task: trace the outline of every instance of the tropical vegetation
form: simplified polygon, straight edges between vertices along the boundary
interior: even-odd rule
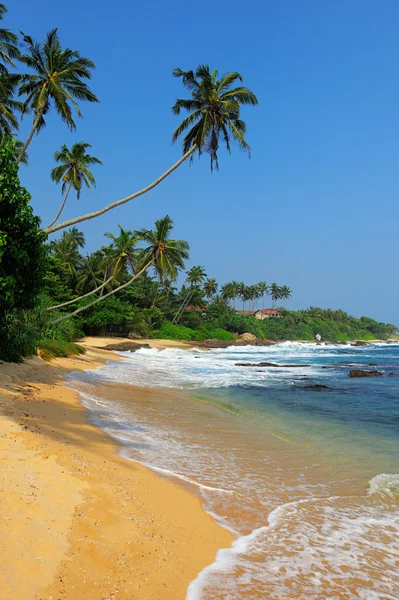
[[[28,165],[27,149],[35,153],[34,135],[42,134],[51,110],[74,132],[76,115],[82,117],[81,104],[91,105],[99,101],[89,84],[96,64],[62,43],[57,27],[52,29],[42,42],[25,33],[21,37],[5,28],[0,28],[0,360],[17,361],[38,351],[46,358],[82,352],[73,342],[86,333],[96,334],[105,333],[202,341],[211,338],[228,341],[247,331],[262,339],[312,339],[318,332],[323,338],[333,340],[390,336],[397,328],[365,318],[355,320],[341,311],[286,311],[283,304],[293,295],[289,286],[263,282],[249,284],[240,281],[218,282],[202,264],[188,267],[189,243],[173,235],[173,219],[168,215],[157,219],[153,227],[134,230],[120,224],[118,231],[105,232],[105,242],[93,252],[85,254],[85,237],[78,224],[100,216],[154,189],[188,159],[208,154],[211,170],[219,169],[221,146],[231,153],[233,143],[249,154],[246,125],[241,114],[243,107],[257,105],[255,93],[243,85],[243,76],[234,70],[223,75],[203,63],[194,70],[175,69],[172,75],[181,81],[187,97],[177,99],[171,109],[176,116],[184,112],[184,118],[172,134],[172,143],[182,139],[182,155],[172,166],[145,187],[92,212],[61,222],[60,218],[72,191],[79,200],[85,188],[96,187],[95,171],[103,162],[91,152],[90,142],[82,141],[63,146],[55,152],[51,178],[61,189],[62,196],[54,211],[54,219],[45,227],[33,213],[29,193],[19,182],[19,166]],[[254,310],[269,303],[280,310],[280,318],[260,320],[253,317]],[[25,141],[17,139],[21,118],[30,119],[30,131]],[[0,21],[6,17],[7,7],[0,3]],[[48,235],[57,233],[58,237],[48,240]]]

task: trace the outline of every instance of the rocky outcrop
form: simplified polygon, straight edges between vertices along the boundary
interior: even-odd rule
[[[243,334],[239,336],[239,339],[243,341],[251,343],[253,342],[257,343],[258,339],[254,334],[248,333],[243,333]]]
[[[152,347],[148,344],[141,344],[133,342],[121,342],[119,343],[115,343],[106,345],[101,349],[108,350],[118,351],[125,352],[134,352],[142,348],[148,349]]]
[[[311,385],[303,386],[302,389],[322,390],[323,389],[331,389],[327,386],[322,384],[315,384]]]
[[[383,373],[379,371],[375,370],[351,370],[349,373],[349,377],[355,378],[364,377],[370,377],[383,376]]]
[[[350,345],[355,346],[367,346],[367,342],[365,341],[360,340],[356,340],[355,342]]]

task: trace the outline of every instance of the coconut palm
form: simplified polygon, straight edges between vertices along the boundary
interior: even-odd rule
[[[174,143],[181,135],[185,134],[183,141],[183,150],[184,154],[194,147],[200,156],[203,152],[209,153],[211,170],[219,168],[218,151],[221,140],[230,154],[231,150],[231,142],[236,141],[242,150],[251,150],[245,139],[246,125],[244,121],[240,119],[240,109],[242,105],[256,105],[258,101],[254,93],[244,86],[232,87],[236,82],[242,83],[242,76],[236,72],[230,72],[220,77],[217,70],[210,70],[209,65],[199,65],[196,71],[184,71],[178,68],[173,71],[174,76],[182,79],[183,86],[191,93],[191,99],[178,99],[172,109],[175,115],[179,115],[182,109],[190,113],[181,123],[174,132],[172,139]]]
[[[283,285],[285,286],[282,286],[280,291],[281,297],[284,301],[285,300],[289,299],[292,295],[292,290],[287,285]]]
[[[258,287],[260,295],[260,296],[262,299],[262,308],[264,311],[264,296],[267,295],[268,295],[268,287],[266,282],[264,281],[262,281],[258,283]]]
[[[269,289],[270,289],[270,295],[272,299],[272,307],[275,308],[277,300],[282,298],[281,297],[281,289],[276,282],[272,283]]]
[[[18,43],[17,35],[9,31],[8,29],[0,28],[0,74],[5,75],[8,71],[8,67],[15,67],[14,59],[19,59],[20,53],[17,47],[17,41]],[[3,20],[4,16],[8,11],[5,5],[1,3],[0,6],[0,20]]]
[[[104,258],[101,251],[96,251],[84,258],[81,262],[78,274],[78,288],[80,292],[89,292],[101,285],[104,280]]]
[[[173,221],[168,214],[165,217],[156,221],[154,230],[147,230],[143,229],[137,232],[138,238],[148,244],[143,250],[141,262],[143,265],[152,263],[159,280],[163,282],[166,277],[173,281],[175,281],[180,270],[184,269],[184,261],[188,259],[189,244],[183,240],[175,240],[170,237],[173,226]]]
[[[258,102],[256,96],[248,89],[242,86],[232,87],[234,83],[243,81],[241,75],[235,72],[229,73],[218,80],[218,71],[210,71],[208,66],[200,65],[195,72],[191,71],[184,72],[180,69],[175,69],[173,73],[175,77],[181,77],[183,84],[191,94],[191,99],[178,99],[172,109],[174,113],[178,115],[182,109],[190,112],[173,134],[172,141],[176,141],[187,130],[183,143],[183,155],[176,163],[150,184],[140,190],[110,204],[101,209],[64,222],[54,226],[48,232],[48,234],[83,221],[95,218],[148,192],[157,186],[197,151],[199,155],[205,152],[210,153],[211,161],[211,167],[218,167],[218,151],[220,139],[224,143],[229,151],[232,140],[236,141],[243,150],[250,150],[245,138],[246,128],[245,122],[240,119],[240,110],[242,105],[254,105]]]
[[[19,91],[20,96],[26,95],[25,104],[27,110],[33,110],[34,115],[32,128],[17,160],[20,161],[23,153],[29,145],[35,133],[40,131],[45,125],[45,117],[53,105],[58,113],[71,130],[77,129],[71,112],[74,106],[78,116],[82,116],[78,101],[98,102],[97,98],[84,81],[91,79],[91,70],[95,68],[94,63],[87,58],[82,57],[77,50],[73,51],[68,48],[62,49],[56,28],[48,33],[44,43],[37,43],[30,36],[24,35],[24,41],[27,47],[25,53],[20,56],[21,62],[34,72],[20,76],[22,81]]]
[[[69,194],[72,188],[76,191],[78,201],[79,200],[83,184],[89,189],[92,184],[95,188],[96,183],[95,179],[88,166],[94,164],[103,164],[101,160],[95,157],[90,155],[86,152],[88,148],[91,148],[91,144],[83,142],[74,143],[70,150],[64,143],[60,151],[55,152],[54,157],[57,163],[61,163],[51,170],[51,179],[58,184],[62,181],[62,192],[64,196],[61,206],[56,216],[46,229],[50,228],[59,218],[65,206]]]
[[[215,278],[210,278],[205,281],[204,285],[204,289],[206,297],[209,299],[214,297],[218,290],[218,286],[217,282]]]
[[[205,269],[205,267],[199,266],[193,266],[186,274],[186,281],[190,286],[190,287],[172,322],[177,323],[178,322],[195,291],[203,282],[207,276]]]
[[[0,136],[12,136],[16,130],[18,132],[19,124],[17,113],[22,113],[23,109],[23,104],[19,101],[14,99],[20,77],[19,75],[11,74],[0,74]]]
[[[50,244],[52,251],[60,260],[67,273],[68,282],[71,287],[75,287],[78,277],[78,271],[82,258],[79,252],[79,248],[83,248],[85,243],[83,233],[78,231],[77,228],[72,228],[71,230],[64,232],[60,239],[52,242]]]
[[[119,235],[116,236],[110,232],[103,234],[111,240],[111,245],[102,249],[105,256],[104,265],[108,274],[112,274],[114,282],[117,282],[129,273],[134,273],[139,255],[139,251],[137,248],[139,237],[135,231],[125,229],[119,224]]]

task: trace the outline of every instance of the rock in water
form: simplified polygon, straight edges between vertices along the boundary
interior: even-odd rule
[[[383,373],[376,370],[351,370],[349,373],[349,377],[355,378],[358,377],[370,377],[383,376]]]

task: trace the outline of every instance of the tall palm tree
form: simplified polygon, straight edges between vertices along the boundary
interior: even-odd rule
[[[19,92],[19,96],[26,95],[25,105],[28,110],[33,110],[34,114],[33,125],[17,161],[19,162],[30,143],[35,132],[39,132],[45,125],[45,117],[53,104],[58,113],[71,130],[77,129],[72,114],[72,105],[79,116],[82,116],[78,101],[98,102],[97,98],[84,81],[91,79],[91,70],[96,67],[90,59],[82,57],[77,50],[73,51],[68,48],[62,49],[56,28],[48,33],[44,43],[37,43],[30,36],[24,35],[24,41],[27,46],[26,52],[20,56],[21,62],[35,72],[20,76],[22,80]]]
[[[173,221],[168,216],[155,222],[156,230],[153,232],[147,230],[140,232],[141,239],[149,242],[149,246],[142,251],[140,263],[135,267],[133,276],[129,280],[89,303],[86,306],[80,307],[71,313],[61,316],[52,323],[58,323],[79,313],[129,286],[140,277],[153,265],[159,277],[170,276],[171,271],[177,276],[178,269],[184,266],[184,259],[188,258],[188,243],[182,240],[174,240],[170,239],[170,233],[173,226]],[[103,288],[104,284],[99,287],[85,296],[85,297]],[[67,303],[70,304],[82,298],[81,297]],[[134,232],[135,239],[139,232]],[[55,307],[50,307],[50,311]]]
[[[262,281],[258,283],[258,287],[262,301],[262,308],[264,311],[264,296],[268,294],[268,287],[266,281]]]
[[[8,71],[8,67],[15,67],[14,60],[19,58],[20,54],[17,45],[18,40],[17,35],[9,31],[8,29],[0,28],[0,74],[5,75]],[[4,16],[8,11],[5,5],[1,2],[0,7],[0,20],[3,20]]]
[[[175,281],[180,270],[184,269],[184,261],[189,258],[189,245],[186,241],[171,239],[171,232],[173,228],[173,221],[168,214],[165,217],[156,221],[154,230],[147,230],[143,229],[137,232],[139,239],[148,244],[142,251],[142,264],[152,263],[159,280],[162,283],[166,277],[173,281]]]
[[[211,168],[218,167],[218,149],[220,140],[224,143],[230,153],[231,140],[235,140],[242,149],[250,150],[245,138],[246,128],[245,122],[240,118],[240,110],[242,105],[254,105],[258,103],[256,96],[249,89],[242,86],[232,87],[234,83],[243,81],[241,75],[235,72],[229,73],[218,79],[218,71],[210,71],[208,66],[200,65],[195,72],[191,71],[184,72],[180,69],[174,69],[173,75],[182,79],[183,86],[191,93],[191,99],[178,99],[172,109],[177,116],[182,109],[191,112],[173,133],[172,142],[176,141],[187,130],[183,143],[183,155],[176,163],[150,184],[138,191],[112,203],[101,209],[61,223],[51,228],[48,233],[91,219],[95,218],[148,192],[157,186],[197,151],[200,156],[204,152],[209,153],[211,158]]]
[[[204,284],[204,289],[206,297],[209,299],[214,297],[218,290],[218,286],[217,282],[215,278],[211,278],[206,280]]]
[[[285,286],[282,286],[280,291],[281,297],[284,301],[285,300],[289,299],[292,295],[292,290],[287,285],[283,285]]]
[[[199,266],[193,266],[186,274],[186,281],[190,286],[187,294],[179,308],[172,322],[177,323],[182,315],[185,309],[193,295],[196,288],[201,285],[207,276],[205,269],[205,267]]]
[[[112,273],[114,281],[117,281],[129,272],[134,273],[136,266],[139,253],[137,246],[139,238],[138,233],[131,230],[126,230],[119,224],[119,235],[116,236],[110,232],[103,234],[112,241],[111,246],[103,248],[105,256],[105,263],[108,272]]]
[[[282,298],[281,297],[281,289],[279,285],[275,282],[271,284],[270,289],[270,295],[272,299],[272,307],[275,308],[277,300]]]
[[[242,83],[242,76],[236,72],[231,72],[219,77],[219,73],[216,69],[211,71],[208,65],[199,65],[196,71],[184,71],[178,68],[173,71],[174,76],[182,79],[183,86],[187,88],[191,95],[191,99],[178,99],[172,109],[175,115],[179,115],[182,108],[190,113],[175,130],[172,139],[174,143],[181,135],[185,133],[183,141],[183,153],[194,147],[200,156],[203,152],[209,153],[211,170],[219,168],[218,153],[220,141],[224,143],[228,152],[231,153],[231,142],[236,141],[241,149],[249,151],[250,147],[245,139],[246,125],[244,121],[240,119],[240,109],[242,105],[256,105],[258,101],[254,93],[246,87],[240,85],[233,87],[237,82]]]
[[[244,282],[238,282],[237,287],[238,297],[240,297],[242,302],[242,310],[244,310],[245,303],[244,299],[246,286]]]
[[[101,160],[86,153],[87,149],[91,148],[91,144],[83,142],[74,143],[70,150],[64,143],[60,151],[56,151],[54,155],[55,160],[60,164],[51,170],[51,179],[58,184],[62,181],[62,192],[64,196],[61,206],[56,216],[46,229],[50,228],[59,218],[65,206],[69,193],[73,187],[76,192],[79,201],[83,183],[89,188],[92,184],[95,188],[96,183],[95,179],[88,166],[94,164],[103,164]]]

